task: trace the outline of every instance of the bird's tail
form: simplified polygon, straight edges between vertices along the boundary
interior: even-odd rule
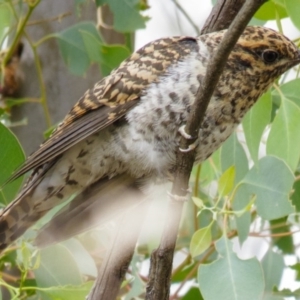
[[[43,211],[33,210],[30,205],[31,194],[26,194],[21,195],[7,206],[0,214],[0,251],[2,251],[10,245],[14,241],[19,237],[48,211]]]

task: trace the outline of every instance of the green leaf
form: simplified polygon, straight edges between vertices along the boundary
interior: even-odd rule
[[[267,20],[265,21],[273,20],[277,19],[277,17],[280,19],[288,17],[288,14],[283,4],[277,1],[268,1],[264,3],[256,13],[254,16],[255,16],[255,18],[262,20]],[[287,0],[289,1],[291,0]]]
[[[120,63],[124,60],[129,57],[130,53],[129,49],[124,46],[120,45],[103,45],[101,54],[103,60],[103,64],[111,70],[119,66]]]
[[[300,28],[300,21],[299,17],[300,15],[300,11],[299,0],[285,0],[286,9],[289,15],[289,16],[294,24],[299,30]]]
[[[113,24],[115,30],[121,32],[132,32],[136,30],[141,28],[145,28],[145,21],[148,19],[140,14],[140,9],[139,0],[125,0],[121,1],[117,0],[97,0],[96,2],[98,6],[105,4],[108,4],[110,8],[114,15],[114,26]]]
[[[296,264],[290,266],[291,269],[295,271],[296,271],[296,281],[300,281],[300,263],[296,263]]]
[[[281,105],[275,118],[272,124],[271,130],[267,142],[267,152],[269,155],[273,155],[283,159],[290,167],[293,170],[295,170],[297,166],[299,161],[300,151],[300,137],[299,133],[300,123],[300,107],[295,104],[295,103],[284,97],[282,97]]]
[[[202,297],[198,288],[192,287],[182,298],[181,296],[181,300],[204,300],[204,298]]]
[[[210,183],[213,180],[217,178],[218,178],[220,171],[220,149],[217,150],[217,151],[213,153],[213,155],[206,160],[201,164],[201,171],[200,176],[201,180],[201,184],[205,186],[205,185]],[[228,168],[230,166],[229,164]],[[195,170],[195,168],[192,169]]]
[[[294,182],[293,189],[293,193],[291,197],[292,201],[292,203],[295,207],[297,212],[300,212],[300,180],[299,182],[298,180]],[[298,174],[295,176],[299,176],[299,174]]]
[[[292,290],[285,288],[287,289],[283,289],[279,291],[277,288],[274,288],[273,292],[277,295],[288,297],[293,297],[295,299],[299,299],[300,295],[300,289],[295,289],[297,290],[291,291]]]
[[[77,75],[83,75],[87,69],[91,62],[88,50],[86,49],[84,41],[82,37],[82,32],[88,32],[93,36],[96,41],[101,42],[100,36],[96,28],[94,23],[90,22],[81,22],[59,33],[55,34],[55,36],[58,40],[61,53],[64,60],[71,72]]]
[[[1,186],[12,174],[25,160],[25,156],[21,146],[13,133],[0,122],[0,171],[0,203],[6,205],[13,200],[17,193],[22,183],[23,177],[19,178],[8,184],[3,187]]]
[[[124,46],[120,45],[104,45],[102,42],[89,32],[81,31],[81,35],[85,45],[90,61],[99,63],[102,73],[105,76],[109,74],[114,68],[118,67],[121,62],[127,58],[130,54],[129,49]]]
[[[78,240],[74,238],[70,239],[66,240],[61,244],[66,247],[67,250],[69,250],[72,256],[76,262],[81,274],[88,275],[93,277],[97,277],[97,268],[95,264],[95,262],[91,256]]]
[[[222,197],[229,194],[232,190],[234,185],[235,175],[235,167],[233,166],[231,166],[223,173],[219,179],[218,184],[218,192],[220,197]]]
[[[278,218],[283,217],[293,212],[294,210],[289,200],[289,194],[292,188],[294,180],[294,176],[289,167],[281,160],[275,157],[267,156],[258,161],[257,165],[252,168],[241,182],[239,188],[241,190],[238,196],[243,198],[246,201],[255,195],[257,196],[256,204],[258,213],[263,219],[268,220],[278,219]]]
[[[264,289],[264,280],[261,266],[256,258],[245,260],[240,260],[232,250],[231,242],[224,236],[216,242],[217,251],[219,252],[220,258],[212,263],[199,265],[198,274],[198,281],[202,295],[205,300],[214,300],[218,299],[227,300],[246,300],[261,299]]]
[[[93,284],[93,282],[87,282],[78,286],[71,285],[61,286],[56,286],[49,288],[45,289],[41,289],[42,293],[47,295],[51,297],[51,299],[56,300],[64,300],[68,299],[73,300],[79,300],[86,299],[86,297],[89,293]],[[45,298],[40,298],[43,299]]]
[[[212,221],[211,224],[198,230],[193,234],[190,245],[190,252],[193,258],[203,253],[204,251],[208,249],[210,245],[212,240],[211,233],[211,227],[213,223]]]
[[[236,216],[235,221],[236,219],[236,225],[238,234],[238,238],[241,245],[244,243],[247,238],[249,233],[251,222],[251,216],[250,212],[245,212],[244,214],[240,216]],[[239,210],[236,208],[238,201],[238,200],[235,200],[235,203],[234,210]],[[241,199],[238,194],[240,191],[239,189],[237,193],[236,199]],[[239,209],[243,209],[244,206],[243,206]],[[240,203],[237,205],[241,206]]]
[[[300,107],[300,79],[293,79],[295,80],[288,81],[288,82],[281,85],[280,88],[281,92],[285,97],[286,98],[292,101],[298,106]],[[274,96],[280,98],[280,95],[276,89],[275,88],[272,92],[272,96]]]
[[[285,265],[283,258],[283,256],[272,251],[271,247],[268,252],[265,255],[262,261],[262,266],[263,268],[266,287],[265,290],[271,293],[274,287],[274,286],[278,286],[280,283]]]
[[[190,265],[188,261],[186,265],[183,269],[181,269],[179,273],[177,272],[174,273],[176,274],[172,276],[172,283],[179,283],[183,281],[190,273],[195,267],[197,263],[195,262],[194,262],[191,264]]]
[[[37,284],[40,287],[65,286],[63,285],[78,285],[82,284],[82,279],[77,263],[71,254],[71,252],[66,247],[59,244],[60,245],[55,245],[42,250],[40,254],[41,256],[40,264],[40,268],[34,271],[35,276]]]
[[[239,182],[245,175],[248,171],[248,161],[244,150],[237,138],[236,134],[232,134],[229,139],[225,142],[221,149],[220,153],[222,170],[223,172],[232,166],[235,166],[235,183]]]
[[[108,3],[108,0],[97,0],[95,1],[97,6],[100,7],[98,6],[102,6],[107,3]]]
[[[293,254],[295,250],[295,247],[292,235],[289,235],[285,236],[277,236],[272,237],[272,245],[277,248],[277,250],[281,251],[281,254]],[[276,235],[277,234],[284,233],[292,231],[291,225],[287,221],[288,217],[284,217],[279,219],[273,220],[270,221],[271,233],[272,234]]]
[[[258,152],[261,139],[264,130],[268,123],[270,122],[272,105],[271,98],[271,93],[269,92],[264,94],[254,106],[245,116],[242,123],[247,144],[251,157],[256,164],[258,160]]]
[[[257,19],[254,17],[252,17],[252,18],[248,25],[251,26],[249,25],[254,26],[264,26],[267,21],[268,20],[261,20]]]
[[[204,203],[203,200],[197,197],[192,197],[193,202],[198,208],[202,209],[204,207]]]

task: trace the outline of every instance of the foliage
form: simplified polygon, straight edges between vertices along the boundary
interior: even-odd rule
[[[293,296],[298,299],[300,290],[279,289],[284,270],[291,269],[299,273],[299,263],[290,266],[285,263],[285,256],[293,254],[297,261],[298,243],[291,238],[299,229],[300,196],[299,171],[300,143],[300,82],[298,69],[290,72],[288,82],[285,75],[265,94],[245,117],[242,124],[217,152],[200,166],[194,168],[191,178],[193,187],[192,200],[188,204],[181,227],[177,247],[178,253],[184,253],[183,262],[173,270],[172,283],[177,285],[170,299],[178,299],[179,295],[184,299],[233,299],[238,300],[253,299],[274,300]],[[30,243],[36,232],[34,228],[25,233],[23,238],[3,253],[0,259],[0,285],[8,290],[13,299],[83,299],[88,292],[95,277],[97,256],[93,253],[106,246],[107,237],[97,230],[92,231],[57,245],[39,251]],[[103,74],[107,74],[130,54],[130,49],[125,45],[108,45],[93,22],[80,22],[60,32],[54,33],[30,44],[36,59],[36,67],[39,73],[40,63],[36,51],[40,44],[51,38],[57,38],[63,60],[71,72],[82,76],[93,62],[98,64]],[[0,0],[0,46],[9,34],[13,36],[12,49],[25,29],[32,11],[39,5],[39,1],[20,1]],[[146,7],[144,1],[132,0],[121,1],[113,0],[96,0],[98,7],[107,3],[115,16],[113,28],[126,34],[144,27],[146,19],[139,12]],[[16,138],[9,129],[0,123],[0,184],[4,182],[10,173],[24,161],[24,154]],[[253,22],[275,20],[280,30],[284,30],[281,23],[283,18],[290,17],[295,26],[300,30],[298,0],[270,0],[256,14]],[[131,264],[131,278],[126,281],[121,292],[124,299],[141,299],[145,289],[145,276],[141,274],[141,267],[149,257],[153,243],[140,246]],[[254,236],[268,245],[262,258],[251,257],[245,260],[238,256],[244,252],[235,253],[236,245],[249,245]],[[2,206],[13,200],[21,183],[21,179],[0,190],[0,201]],[[36,102],[44,107],[45,119],[49,119],[45,89],[41,72],[40,74],[41,96]],[[1,121],[7,125],[10,107],[18,103],[13,99],[6,99],[5,106],[0,109]],[[8,49],[1,63],[2,72],[12,52]],[[80,6],[87,3],[83,0],[77,0],[74,4],[74,9],[80,10]],[[17,269],[19,273],[16,277],[9,275],[9,269]],[[33,100],[25,98],[17,104]],[[300,275],[294,279],[299,283]]]

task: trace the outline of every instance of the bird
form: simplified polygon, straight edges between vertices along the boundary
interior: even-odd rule
[[[49,138],[25,162],[9,179],[9,182],[31,171],[31,174],[16,198],[0,213],[0,246],[1,252],[18,238],[30,227],[54,207],[75,196],[75,199],[54,218],[57,222],[52,222],[44,228],[56,228],[58,234],[68,228],[85,222],[81,216],[91,199],[101,204],[103,200],[109,203],[119,194],[125,194],[132,189],[144,193],[149,182],[172,181],[172,172],[176,163],[176,154],[186,121],[190,113],[198,90],[205,75],[209,60],[224,36],[225,30],[194,37],[182,36],[162,38],[149,43],[135,52],[107,76],[86,92],[73,107]],[[271,29],[259,26],[248,26],[241,35],[228,58],[205,114],[198,136],[195,164],[202,162],[221,146],[241,121],[244,115],[281,74],[300,63],[300,52],[294,43],[283,35]],[[41,244],[48,242],[43,232],[37,236]]]

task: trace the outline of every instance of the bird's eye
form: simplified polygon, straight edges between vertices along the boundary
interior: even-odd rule
[[[276,61],[278,59],[279,55],[276,51],[270,50],[266,50],[262,52],[262,58],[264,61],[264,62],[268,63],[272,63]]]

